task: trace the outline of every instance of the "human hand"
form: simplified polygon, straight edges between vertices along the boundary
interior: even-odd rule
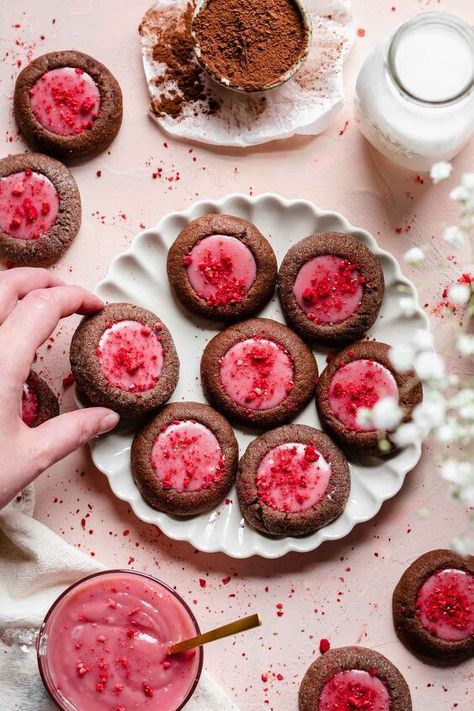
[[[60,319],[76,313],[89,314],[99,311],[104,305],[100,299],[81,287],[67,285],[44,269],[34,268],[18,268],[0,273],[0,448],[2,459],[0,470],[0,509],[37,476],[51,465],[64,457],[95,436],[113,429],[120,417],[110,409],[98,407],[88,408],[60,415],[35,428],[30,428],[21,420],[23,384],[27,378],[37,350],[53,332]]]

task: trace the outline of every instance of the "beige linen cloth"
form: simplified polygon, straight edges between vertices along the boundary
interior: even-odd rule
[[[34,491],[32,486],[24,492],[20,501],[15,501],[0,511],[0,711],[57,711],[57,707],[49,698],[43,687],[37,667],[35,644],[35,635],[48,608],[64,589],[82,577],[101,570],[102,566],[68,544],[45,526],[33,518],[34,504]],[[196,692],[186,707],[186,711],[238,711],[236,706],[222,689],[204,672]]]

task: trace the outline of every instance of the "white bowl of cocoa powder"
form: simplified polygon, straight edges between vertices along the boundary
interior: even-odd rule
[[[235,91],[250,93],[266,91],[276,88],[293,77],[303,64],[311,46],[312,29],[310,16],[302,0],[198,0],[194,12],[191,31],[196,56],[199,63],[214,80],[222,86]]]

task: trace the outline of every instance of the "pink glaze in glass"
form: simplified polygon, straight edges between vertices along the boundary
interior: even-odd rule
[[[434,636],[450,642],[460,641],[474,635],[474,577],[466,571],[451,569],[446,569],[437,572],[426,580],[420,589],[417,597],[416,612],[418,618],[422,625]]]
[[[223,357],[220,364],[220,381],[227,395],[240,405],[251,410],[266,410],[277,406],[283,402],[294,387],[294,370],[291,357],[281,345],[271,340],[264,338],[256,337],[240,341],[230,348]]]
[[[158,436],[154,443],[151,454],[151,459],[156,477],[162,484],[165,489],[173,489],[179,492],[194,492],[207,488],[221,479],[223,475],[223,456],[221,448],[217,439],[211,431],[201,423],[190,420],[181,420],[168,425]]]
[[[360,359],[351,362],[339,368],[331,381],[328,394],[330,407],[334,414],[348,429],[356,431],[374,431],[378,429],[372,423],[363,428],[357,424],[357,411],[362,407],[370,409],[381,399],[388,396],[399,397],[398,387],[395,379],[391,372],[378,362],[365,359]]]
[[[272,449],[263,457],[257,470],[257,492],[260,499],[270,507],[283,512],[303,512],[318,503],[323,497],[327,489],[331,475],[331,466],[319,452],[314,445],[307,445],[300,443],[285,443]]]
[[[47,72],[37,80],[30,90],[30,97],[32,112],[40,124],[50,132],[63,136],[76,135],[92,127],[94,121],[98,115],[100,107],[100,92],[92,77],[80,68],[62,67]]]
[[[38,413],[38,398],[36,393],[32,387],[28,384],[24,382],[22,396],[22,411],[21,415],[23,422],[30,428]]]
[[[130,392],[141,392],[151,389],[156,385],[163,367],[163,350],[159,335],[152,330],[148,325],[125,319],[114,324],[103,333],[100,339],[97,354],[103,375],[112,385]]]
[[[168,649],[172,643],[186,639],[200,632],[189,609],[174,592],[153,578],[129,571],[112,571],[94,575],[79,582],[58,599],[47,615],[38,639],[38,660],[43,680],[50,693],[62,708],[72,711],[176,711],[182,707],[192,693],[201,671],[203,653],[200,649],[168,657]]]
[[[316,711],[390,711],[392,707],[392,701],[388,690],[384,683],[376,676],[376,669],[373,674],[360,670],[348,670],[337,673],[323,687]]]
[[[363,295],[363,286],[364,280],[354,265],[347,260],[333,255],[323,255],[308,260],[298,272],[293,288],[293,292],[298,304],[311,320],[319,324],[334,324],[342,322],[358,311]]]
[[[46,176],[28,169],[23,171],[0,178],[0,229],[12,237],[28,240],[37,239],[47,233],[56,221],[59,209],[59,196],[53,183]]]
[[[206,301],[209,306],[219,306],[237,303],[243,300],[256,278],[256,263],[253,255],[248,247],[235,237],[219,235],[212,235],[198,242],[184,259],[188,277],[191,285],[199,297]]]

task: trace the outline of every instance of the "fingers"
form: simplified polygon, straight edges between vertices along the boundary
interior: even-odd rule
[[[0,322],[1,324],[15,307],[18,301],[24,297],[27,293],[35,289],[43,289],[63,285],[63,281],[55,276],[45,269],[24,267],[4,271],[0,273]]]
[[[94,407],[66,413],[50,420],[30,431],[33,443],[31,452],[37,474],[43,471],[75,450],[94,437],[109,431],[117,425],[120,419],[118,414],[106,408]]]
[[[61,318],[77,313],[84,314],[95,313],[103,307],[103,302],[90,292],[78,286],[57,286],[51,288],[34,290],[27,294],[18,304],[6,319],[0,329],[0,354],[5,354],[0,365],[3,371],[3,377],[9,376],[14,387],[19,387],[26,379],[37,349],[51,334]],[[7,359],[6,354],[14,354]]]

